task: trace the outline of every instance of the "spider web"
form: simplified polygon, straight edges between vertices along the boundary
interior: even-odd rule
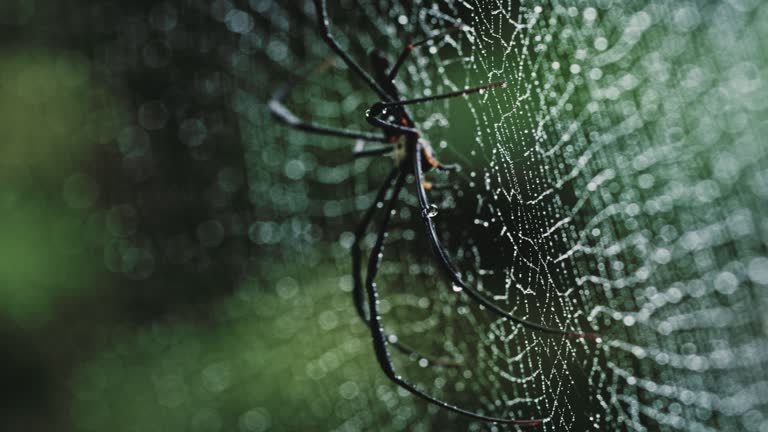
[[[678,2],[598,4],[577,7],[554,4],[523,7],[517,17],[498,7],[495,18],[473,26],[478,34],[473,65],[483,74],[511,77],[511,92],[494,96],[497,112],[477,114],[478,146],[490,168],[482,170],[477,200],[487,203],[487,229],[501,235],[499,246],[508,250],[533,249],[505,267],[536,292],[547,291],[554,306],[537,304],[545,310],[562,310],[568,320],[582,315],[607,341],[584,358],[593,404],[589,418],[596,424],[636,430],[757,430],[766,402],[764,317],[757,305],[764,303],[765,207],[755,182],[764,168],[766,153],[756,134],[765,115],[746,94],[762,86],[759,71],[766,69],[757,44],[743,35],[754,16],[767,13],[748,3],[696,5]],[[553,405],[551,396],[546,399],[563,417],[562,428],[579,415],[568,402]],[[547,380],[550,395],[572,382],[566,374]],[[526,291],[519,289],[510,305],[525,308]],[[478,3],[477,9],[494,9],[490,3]]]
[[[414,196],[406,196],[384,260],[382,282],[386,325],[411,344],[462,359],[467,366],[460,372],[414,368],[401,361],[414,380],[441,396],[496,414],[546,418],[545,430],[756,430],[765,426],[767,385],[764,307],[768,262],[765,256],[766,151],[759,138],[765,123],[765,53],[767,7],[758,2],[738,1],[702,4],[683,2],[528,2],[468,1],[365,3],[357,9],[330,6],[334,31],[360,60],[373,46],[395,55],[410,34],[419,39],[461,21],[464,29],[417,51],[405,65],[399,83],[404,96],[426,96],[505,79],[507,87],[481,95],[415,107],[415,118],[444,161],[462,163],[462,175],[439,180],[452,183],[452,192],[436,195],[440,232],[466,279],[519,316],[557,328],[598,332],[604,339],[599,343],[544,337],[509,324],[472,305],[439,281],[416,216]],[[343,184],[355,176],[360,196],[311,203],[327,216],[353,219],[369,202],[381,173],[371,161],[308,168],[314,182]],[[312,118],[359,126],[360,114],[373,97],[348,90],[359,85],[353,76],[340,83],[335,72],[334,80],[312,77],[300,97],[307,101],[340,100],[338,108],[311,112]],[[379,397],[403,418],[419,411],[403,393]],[[327,152],[332,141],[298,138],[304,152],[317,145]],[[327,47],[309,44],[310,60],[328,56]],[[436,427],[447,414],[427,408],[436,415],[422,424]],[[342,233],[341,243],[350,243],[349,231]],[[314,9],[305,8],[308,24]]]
[[[546,431],[617,430],[767,430],[768,396],[766,321],[761,311],[768,306],[766,134],[768,6],[756,0],[708,2],[594,0],[577,2],[489,0],[329,1],[332,31],[364,67],[367,53],[376,47],[394,57],[408,44],[461,22],[462,29],[414,51],[396,80],[403,97],[429,96],[505,79],[506,87],[481,94],[415,106],[412,115],[442,162],[462,164],[461,174],[428,174],[428,179],[449,189],[432,193],[440,236],[466,281],[518,316],[556,328],[600,334],[601,342],[543,336],[501,320],[457,293],[439,274],[424,234],[411,181],[397,209],[379,277],[385,328],[421,352],[461,362],[459,369],[433,367],[393,352],[399,372],[432,394],[463,407],[498,416],[545,419]],[[178,409],[151,411],[157,425],[181,425],[181,399],[192,418],[192,430],[214,430],[231,416],[241,431],[316,429],[319,424],[335,430],[498,430],[502,427],[470,421],[426,404],[391,384],[375,364],[368,332],[352,310],[349,253],[354,226],[392,165],[389,159],[350,160],[351,142],[293,132],[271,120],[265,103],[279,83],[291,78],[307,77],[285,103],[300,116],[334,126],[365,130],[364,113],[376,97],[336,59],[324,73],[315,67],[333,55],[319,37],[312,1],[189,2],[227,28],[237,42],[218,45],[215,59],[224,64],[226,79],[201,78],[200,92],[216,84],[234,89],[230,108],[239,115],[248,168],[249,197],[255,211],[246,235],[260,250],[238,293],[213,312],[215,325],[226,337],[211,337],[208,327],[189,329],[189,324],[158,325],[135,337],[137,346],[147,345],[153,360],[138,373],[150,377],[157,398],[145,403]],[[82,382],[101,382],[104,369],[121,370],[120,348],[85,371]],[[164,341],[169,358],[156,356],[148,340]],[[201,376],[201,384],[184,384],[183,374]],[[370,248],[376,236],[372,231],[363,243]]]

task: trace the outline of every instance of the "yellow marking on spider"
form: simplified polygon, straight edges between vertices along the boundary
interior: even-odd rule
[[[394,142],[393,140],[394,150],[393,155],[395,166],[399,166],[401,162],[405,159],[407,155],[406,146],[407,139],[406,135],[400,135]]]

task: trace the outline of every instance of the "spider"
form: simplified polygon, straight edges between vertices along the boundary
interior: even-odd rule
[[[421,178],[427,170],[454,171],[460,168],[455,165],[444,165],[437,160],[430,145],[425,141],[408,111],[406,106],[483,92],[505,86],[505,81],[438,95],[412,99],[401,99],[394,82],[398,72],[413,50],[422,45],[460,29],[462,25],[456,25],[428,38],[407,45],[392,66],[384,54],[374,50],[370,55],[373,75],[369,74],[339,45],[329,28],[326,0],[313,0],[323,39],[331,49],[380,99],[365,114],[366,122],[381,130],[381,134],[335,128],[304,121],[292,113],[283,103],[296,82],[286,84],[277,91],[269,102],[269,109],[277,120],[293,128],[311,133],[355,140],[360,144],[367,142],[385,143],[369,149],[357,144],[352,152],[355,158],[391,155],[394,160],[394,166],[376,195],[373,205],[365,212],[354,233],[354,241],[351,248],[353,281],[353,299],[357,314],[368,327],[371,333],[376,358],[385,375],[396,384],[418,397],[446,409],[478,420],[524,426],[541,425],[542,419],[523,420],[493,417],[466,410],[437,398],[418,388],[397,373],[390,357],[389,344],[405,354],[416,356],[438,366],[458,367],[458,363],[432,359],[415,351],[384,331],[379,309],[379,295],[375,281],[391,216],[408,175],[414,176],[421,217],[425,224],[427,236],[439,266],[456,288],[497,316],[537,332],[552,335],[583,339],[598,339],[597,335],[590,333],[576,333],[549,327],[517,317],[488,300],[481,292],[465,283],[440,241],[433,219],[436,207],[430,203],[426,190],[432,187]],[[362,257],[360,243],[378,209],[390,191],[374,246],[370,251],[364,284],[362,276]],[[369,309],[366,314],[366,301]]]

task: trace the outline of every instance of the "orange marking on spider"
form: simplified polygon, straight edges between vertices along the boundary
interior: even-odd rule
[[[433,167],[437,168],[440,164],[432,155],[430,151],[425,147],[422,147],[422,151],[427,162]]]

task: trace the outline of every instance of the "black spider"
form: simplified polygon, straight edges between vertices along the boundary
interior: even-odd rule
[[[342,49],[330,32],[325,0],[314,0],[323,38],[338,57],[378,95],[380,101],[372,105],[365,115],[369,124],[382,129],[383,135],[328,127],[303,121],[294,115],[283,103],[295,82],[280,88],[269,103],[270,111],[276,119],[294,128],[313,133],[370,142],[381,142],[387,145],[366,149],[356,146],[353,154],[356,158],[393,154],[395,166],[378,192],[373,205],[367,210],[355,231],[355,239],[351,249],[353,266],[353,298],[357,313],[370,329],[377,360],[387,377],[401,387],[421,398],[450,410],[479,420],[528,426],[539,425],[543,420],[519,420],[491,417],[465,410],[431,396],[396,374],[387,345],[391,344],[402,352],[444,367],[459,367],[454,362],[430,359],[398,341],[394,335],[387,335],[384,331],[379,313],[378,292],[374,281],[379,268],[381,254],[393,209],[408,175],[412,174],[416,181],[416,193],[430,243],[440,266],[457,289],[496,315],[533,330],[547,334],[587,339],[597,339],[596,334],[571,332],[544,326],[514,316],[490,301],[477,290],[465,284],[440,242],[433,219],[435,207],[430,204],[426,191],[429,187],[422,179],[424,168],[450,171],[459,168],[453,165],[444,165],[437,161],[429,144],[421,139],[420,133],[406,108],[409,105],[481,92],[503,86],[505,81],[435,96],[406,100],[402,100],[394,83],[397,72],[414,48],[461,28],[455,26],[429,38],[406,46],[392,68],[385,56],[375,51],[370,55],[374,72],[373,78]],[[392,192],[386,206],[375,244],[370,253],[364,285],[361,276],[361,253],[360,242],[372,220],[375,212],[391,188]],[[366,315],[365,292],[370,311]]]

